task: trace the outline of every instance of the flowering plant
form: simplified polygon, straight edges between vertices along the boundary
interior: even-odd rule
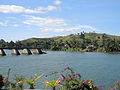
[[[0,89],[4,86],[3,79],[3,77],[0,73]]]
[[[7,77],[3,77],[3,80],[2,80],[4,84],[4,88],[7,89],[10,87],[11,82],[9,80],[10,73],[11,69],[9,68],[7,73]]]
[[[17,82],[20,83],[26,83],[30,86],[29,89],[34,89],[35,84],[37,81],[38,80],[43,76],[43,74],[41,75],[37,76],[39,75],[37,75],[32,78],[30,78]]]
[[[66,90],[101,90],[93,85],[93,81],[91,80],[81,80],[81,74],[75,72],[72,68],[68,67],[64,69],[67,70],[71,71],[64,76],[65,75],[61,74],[62,78],[62,80],[61,80],[63,85],[65,89]]]
[[[59,86],[63,86],[60,84],[60,78],[56,79],[58,80],[48,81],[48,80],[44,82],[43,83],[47,84],[44,86],[48,87],[51,87],[53,89],[51,90],[55,90],[55,87]]]

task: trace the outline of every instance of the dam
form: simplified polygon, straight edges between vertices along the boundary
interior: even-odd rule
[[[38,48],[33,50],[35,51],[33,53],[30,49],[26,48],[22,49],[22,53],[19,52],[19,49],[13,48],[15,49],[11,49],[11,54],[14,55],[19,55],[23,54],[27,55],[38,54],[47,54],[40,49]],[[0,56],[6,56],[7,55],[4,50],[6,48],[2,49],[4,48],[0,48]],[[21,50],[21,49],[20,48],[20,50]]]

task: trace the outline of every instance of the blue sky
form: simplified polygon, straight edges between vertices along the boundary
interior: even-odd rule
[[[83,31],[88,32],[92,32],[94,31],[100,33],[105,33],[113,35],[120,35],[120,0],[0,0],[0,39],[5,39],[3,40],[9,41],[13,40],[14,41],[21,40],[34,37],[40,38],[57,36],[66,35],[73,33],[77,33]]]

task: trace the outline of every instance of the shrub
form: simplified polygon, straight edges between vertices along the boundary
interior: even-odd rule
[[[93,81],[91,80],[81,80],[81,75],[78,73],[74,72],[74,70],[72,68],[68,67],[66,68],[64,69],[66,69],[70,71],[70,72],[65,75],[65,77],[62,73],[61,75],[62,77],[62,81],[61,79],[64,88],[66,89],[64,90],[100,90],[100,89],[93,85]]]
[[[0,89],[4,86],[3,79],[3,77],[0,73]]]

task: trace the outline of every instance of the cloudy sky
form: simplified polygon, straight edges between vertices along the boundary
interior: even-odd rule
[[[120,35],[120,0],[0,0],[0,39],[5,39],[3,40],[9,41],[13,40],[14,41],[21,40],[33,37],[41,38],[48,37],[52,37],[56,36],[67,35],[73,33],[77,33],[83,31],[88,32],[92,32],[94,31],[100,33],[105,33],[115,35]]]

